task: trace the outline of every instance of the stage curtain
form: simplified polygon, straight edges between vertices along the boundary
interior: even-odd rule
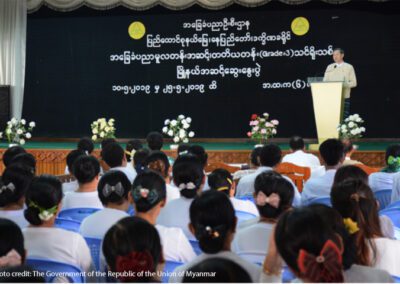
[[[109,9],[120,5],[136,10],[143,10],[148,9],[157,5],[161,5],[174,10],[179,10],[184,9],[196,4],[209,9],[221,9],[235,3],[245,6],[258,6],[275,0],[27,0],[28,8],[28,12],[33,12],[40,8],[44,4],[55,10],[62,11],[70,11],[78,8],[84,5],[96,9]],[[286,4],[297,5],[302,4],[312,1],[310,0],[278,0]],[[349,2],[353,0],[321,0],[321,1],[333,4],[340,4]],[[375,2],[384,2],[390,0],[368,0]]]
[[[27,26],[26,0],[1,0],[0,3],[0,85],[10,85],[11,95],[11,112],[14,117],[21,118],[24,91],[25,69],[26,41],[26,24]]]

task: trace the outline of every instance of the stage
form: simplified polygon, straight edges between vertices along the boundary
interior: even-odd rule
[[[37,160],[37,174],[48,173],[46,174],[60,175],[64,174],[66,163],[66,157],[71,150],[76,148],[76,142],[49,142],[29,141],[24,147],[27,151],[35,156]],[[244,164],[249,162],[249,156],[255,144],[251,142],[243,142],[237,143],[229,142],[221,143],[202,142],[200,143],[191,143],[203,146],[206,150],[209,156],[209,163],[220,162],[235,164]],[[361,162],[371,167],[384,167],[385,150],[388,145],[393,144],[392,142],[357,142],[358,150],[352,158]],[[0,173],[4,168],[2,158],[4,151],[8,148],[8,144],[4,142],[0,144]],[[170,150],[169,144],[165,144],[163,149],[170,157],[176,157],[176,151]],[[282,148],[284,155],[289,151],[289,147],[287,143],[276,143]],[[94,152],[95,156],[99,157],[100,147],[98,143]],[[318,155],[318,151],[309,151],[311,152]],[[120,144],[125,148],[125,143]]]

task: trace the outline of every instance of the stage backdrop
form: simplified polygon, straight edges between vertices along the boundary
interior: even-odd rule
[[[184,114],[193,118],[192,129],[198,137],[235,138],[246,137],[250,114],[267,112],[280,122],[277,137],[287,137],[296,134],[311,138],[316,136],[311,95],[307,77],[323,76],[326,66],[332,62],[331,54],[334,47],[342,47],[346,53],[345,59],[354,66],[359,86],[352,91],[352,113],[359,113],[366,121],[367,137],[397,137],[399,132],[396,122],[400,120],[400,91],[398,73],[400,62],[400,6],[397,0],[384,3],[358,3],[354,1],[343,5],[316,3],[294,6],[277,3],[270,3],[258,8],[246,8],[234,6],[218,11],[211,11],[196,7],[181,11],[171,11],[161,7],[142,12],[135,12],[122,7],[104,11],[97,11],[84,7],[72,12],[56,12],[44,7],[28,16],[26,81],[23,117],[37,122],[36,136],[59,137],[77,137],[90,134],[90,123],[100,117],[116,118],[117,137],[143,137],[151,130],[162,130],[164,119]]]

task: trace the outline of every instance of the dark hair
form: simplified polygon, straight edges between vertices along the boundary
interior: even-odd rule
[[[216,254],[222,250],[229,233],[235,233],[236,221],[235,212],[232,204],[228,197],[224,193],[213,191],[206,191],[198,197],[191,203],[190,210],[190,220],[195,232],[195,236],[199,243],[201,250],[206,253]]]
[[[39,218],[40,210],[38,207],[45,209],[49,209],[59,205],[61,201],[63,196],[62,191],[62,185],[60,181],[55,176],[47,175],[42,175],[38,177],[34,177],[26,193],[26,198],[25,202],[27,207],[24,212],[24,215],[27,221],[31,224],[37,226],[41,225],[44,222]]]
[[[292,184],[282,176],[278,173],[272,171],[268,171],[260,174],[256,177],[254,185],[255,191],[255,199],[257,208],[259,212],[262,217],[276,219],[284,212],[290,208],[292,204],[294,196],[294,189]],[[257,203],[257,196],[261,191],[266,197],[270,197],[273,194],[277,194],[279,197],[279,204],[277,208],[267,203],[263,205]]]
[[[21,164],[25,166],[30,168],[31,172],[34,174],[36,171],[36,160],[34,156],[32,154],[28,153],[21,153],[15,156],[14,156],[9,165],[10,166],[14,164]]]
[[[162,176],[157,173],[152,171],[148,171],[137,175],[133,183],[131,194],[135,203],[136,211],[141,212],[146,212],[153,208],[157,204],[162,201],[166,199],[166,185],[164,180]],[[146,195],[142,195],[141,192],[142,189],[149,190]]]
[[[101,143],[101,149],[104,149],[107,145],[115,143],[117,143],[116,139],[112,138],[106,138],[102,140]]]
[[[262,147],[255,147],[252,151],[250,157],[251,162],[254,166],[259,167],[260,165],[260,158]]]
[[[170,165],[167,155],[163,152],[159,151],[152,151],[149,156],[145,159],[144,165],[148,168],[159,173],[163,176],[164,179],[168,177],[169,173]]]
[[[342,166],[336,171],[334,179],[333,185],[335,185],[349,178],[351,178],[359,180],[367,184],[368,184],[368,175],[364,170],[357,166],[353,165],[345,165],[347,166]]]
[[[10,164],[12,159],[17,155],[21,153],[26,153],[26,151],[23,147],[19,146],[14,146],[9,148],[4,152],[3,157],[3,162],[6,168],[9,164]]]
[[[178,157],[173,166],[173,179],[174,183],[178,188],[182,184],[194,183],[196,189],[187,189],[189,188],[180,189],[180,193],[183,197],[188,198],[193,198],[197,195],[199,190],[201,187],[203,182],[204,174],[203,168],[196,156],[190,155],[183,155]]]
[[[137,173],[138,174],[142,173],[145,169],[145,161],[149,155],[150,153],[149,149],[143,148],[141,149],[140,149],[135,153],[133,158],[134,164],[135,169]]]
[[[117,272],[132,271],[136,273],[134,276],[122,278],[118,279],[122,282],[154,282],[154,279],[145,273],[143,277],[136,276],[138,272],[143,271],[156,272],[158,264],[163,263],[162,249],[161,242],[157,229],[145,220],[137,217],[127,217],[122,219],[110,228],[106,234],[103,241],[102,248],[107,264],[112,272]]]
[[[28,187],[30,183],[34,176],[30,169],[30,168],[21,165],[15,164],[11,165],[5,169],[2,176],[0,180],[0,188],[3,188],[0,193],[0,207],[4,207],[10,204],[16,203],[24,197]]]
[[[319,148],[319,152],[320,152],[322,158],[327,166],[336,166],[344,156],[344,148],[343,144],[340,140],[336,139],[328,139],[321,144]]]
[[[25,265],[21,265],[19,266],[13,266],[2,268],[0,270],[0,282],[3,283],[45,283],[45,279],[37,274],[35,274],[33,269],[30,267]]]
[[[67,166],[70,173],[70,174],[74,174],[74,170],[73,167],[74,163],[80,156],[84,156],[86,155],[84,151],[80,150],[73,150],[67,155],[66,160]]]
[[[342,48],[336,47],[338,48],[334,48],[333,52],[337,51],[342,54],[344,54],[344,50]]]
[[[125,154],[124,156],[124,151],[122,147],[117,143],[110,143],[103,149],[101,154],[103,159],[111,169],[117,167],[122,166],[123,161]]]
[[[127,142],[125,150],[129,153],[126,153],[125,154],[128,162],[131,162],[132,158],[130,154],[128,154],[133,150],[138,151],[138,150],[143,148],[143,146],[140,140],[138,139],[132,139]]]
[[[279,164],[282,158],[282,152],[279,146],[275,144],[269,144],[264,146],[263,146],[260,153],[260,164],[263,166],[271,167],[275,167],[278,163]]]
[[[304,149],[305,145],[303,138],[299,136],[294,136],[290,138],[289,144],[290,148],[294,151],[300,150]]]
[[[128,178],[123,172],[119,171],[109,171],[103,175],[100,180],[97,187],[98,193],[99,198],[103,205],[107,205],[109,203],[121,204],[127,199],[128,193],[131,189],[131,184]],[[123,193],[117,191],[113,191],[109,193],[105,190],[105,186],[115,186],[120,183],[122,185]]]
[[[189,152],[189,148],[192,147],[188,144],[179,144],[178,148],[177,149],[178,156],[184,154],[188,154]]]
[[[81,156],[77,158],[73,165],[74,171],[74,175],[76,178],[79,184],[83,184],[91,182],[94,178],[98,176],[100,172],[100,164],[98,160],[94,157],[92,156],[88,156],[84,155],[86,156]]]
[[[197,157],[202,165],[203,168],[207,167],[208,155],[203,147],[199,145],[191,145],[188,150],[189,154],[191,154]]]
[[[183,279],[182,283],[251,283],[252,281],[251,277],[245,269],[236,263],[230,260],[221,258],[209,258],[189,268]],[[192,275],[188,276],[190,272]]]
[[[161,149],[163,145],[163,137],[161,133],[157,132],[151,132],[147,135],[146,139],[148,146],[150,150],[161,150]]]
[[[92,153],[94,149],[94,145],[93,141],[89,138],[88,137],[84,137],[79,140],[77,145],[77,149],[82,151],[86,153],[87,151],[87,154],[91,154]]]
[[[394,156],[392,157],[396,158],[400,156],[400,144],[395,144],[388,146],[386,150],[385,156],[385,160],[386,164],[388,164],[388,160],[389,156]]]
[[[371,188],[361,180],[351,179],[347,179],[333,186],[331,192],[331,198],[332,206],[340,213],[343,218],[349,218],[357,223],[359,230],[354,233],[355,243],[358,250],[357,252],[358,264],[369,266],[375,258],[376,254],[376,248],[372,239],[375,237],[382,237],[383,235],[381,230],[378,212],[378,206]],[[372,256],[370,251],[372,248]]]
[[[24,237],[20,228],[17,224],[10,220],[4,218],[0,218],[0,257],[7,255],[10,251],[14,249],[21,257],[23,263],[25,259]]]
[[[351,152],[354,148],[353,143],[352,144],[351,140],[347,139],[346,139],[342,140],[342,141],[344,149],[344,153],[347,154]]]
[[[225,193],[228,197],[229,196],[230,190],[232,187],[233,182],[233,178],[229,171],[228,171],[224,169],[215,169],[208,177],[208,184],[211,190],[213,190]]]
[[[343,282],[342,264],[338,259],[336,263],[330,265],[328,273],[321,271],[305,271],[301,272],[298,261],[301,250],[318,257],[327,241],[332,241],[337,247],[342,248],[338,236],[330,224],[326,223],[316,211],[308,207],[301,207],[287,211],[279,218],[276,228],[274,237],[279,254],[290,268],[300,279],[312,282]]]

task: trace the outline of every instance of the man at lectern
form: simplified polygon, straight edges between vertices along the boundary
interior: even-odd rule
[[[357,86],[357,82],[355,72],[353,67],[351,64],[344,62],[343,57],[344,59],[344,50],[340,48],[335,48],[333,52],[333,57],[334,63],[330,64],[326,69],[324,77],[324,81],[343,81],[343,91],[345,100],[344,105],[344,111],[343,118],[347,118],[350,114],[350,89]]]

